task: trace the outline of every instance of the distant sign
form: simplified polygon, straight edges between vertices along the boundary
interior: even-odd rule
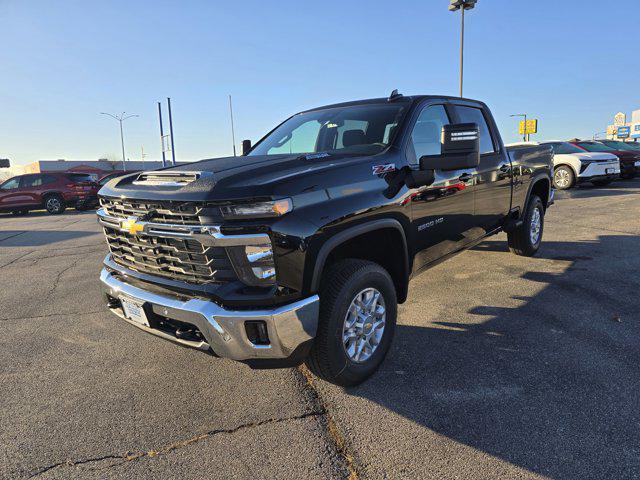
[[[617,126],[624,126],[626,122],[626,116],[627,115],[622,112],[618,112],[614,117],[614,125]]]
[[[9,168],[10,166],[10,160],[8,159],[0,159],[0,168]]]
[[[629,138],[631,131],[631,127],[629,126],[619,126],[617,130],[617,137],[620,138]]]
[[[520,121],[519,126],[519,134],[523,135],[526,134],[535,134],[537,133],[538,121],[537,119],[533,119],[531,120],[527,120],[526,123],[526,130],[525,127],[525,121]]]

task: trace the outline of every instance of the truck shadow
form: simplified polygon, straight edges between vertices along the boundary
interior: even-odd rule
[[[508,288],[504,304],[519,305],[514,307],[479,305],[468,310],[464,323],[444,315],[439,320],[407,319],[414,325],[398,325],[393,348],[378,374],[361,386],[348,390],[347,394],[363,397],[434,432],[535,473],[558,478],[577,477],[620,478],[640,475],[640,341],[640,278],[637,273],[640,261],[628,259],[640,250],[640,237],[611,235],[601,237],[597,242],[546,242],[540,258],[553,261],[554,272],[530,270],[520,275],[537,294],[524,296]],[[506,244],[497,249],[498,242],[486,242],[478,250],[505,251]],[[452,289],[452,296],[462,293]]]

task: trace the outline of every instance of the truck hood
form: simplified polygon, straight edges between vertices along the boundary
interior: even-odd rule
[[[134,199],[187,201],[220,201],[242,199],[258,199],[289,196],[318,187],[317,177],[333,170],[341,170],[358,163],[370,161],[372,156],[351,153],[338,155],[300,154],[224,157],[204,160],[154,171],[164,174],[178,173],[195,174],[198,178],[181,186],[156,184],[148,184],[139,181],[140,172],[110,181],[99,191],[100,195],[114,197],[124,197]]]

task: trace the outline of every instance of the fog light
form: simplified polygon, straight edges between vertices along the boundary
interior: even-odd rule
[[[245,321],[245,328],[247,337],[252,344],[257,345],[269,345],[270,343],[267,328],[266,321]]]

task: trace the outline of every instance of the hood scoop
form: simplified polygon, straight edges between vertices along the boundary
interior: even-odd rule
[[[169,171],[153,171],[140,173],[136,179],[132,183],[135,185],[150,186],[183,187],[201,178],[213,176],[211,172],[191,172]]]

